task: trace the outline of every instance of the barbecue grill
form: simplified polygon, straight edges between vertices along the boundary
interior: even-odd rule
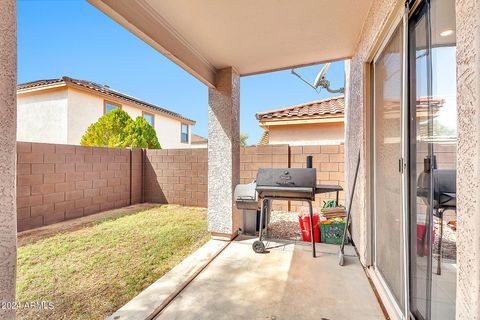
[[[444,212],[447,210],[456,210],[456,171],[453,169],[432,169],[426,168],[419,176],[417,182],[417,196],[421,198],[427,207],[426,221],[425,224],[426,227],[422,235],[421,248],[423,248],[427,238],[427,229],[431,229],[430,222],[430,215],[428,210],[432,210],[434,216],[440,219],[440,232],[439,239],[437,243],[437,249],[438,253],[437,260],[437,274],[441,275],[441,270],[443,227]],[[433,202],[430,207],[430,196],[432,196]],[[431,184],[433,181],[433,191]]]
[[[237,209],[242,210],[243,216],[242,234],[251,235],[255,236],[257,228],[257,211],[259,211],[259,205],[258,194],[256,190],[256,184],[254,180],[250,183],[237,185],[234,192],[234,196]]]
[[[271,202],[275,200],[302,201],[307,202],[309,206],[309,211],[311,232],[312,250],[313,257],[316,257],[314,238],[314,230],[312,201],[315,201],[315,195],[319,193],[337,192],[337,204],[338,202],[338,192],[343,189],[337,185],[333,186],[327,185],[316,186],[316,169],[312,167],[312,156],[307,156],[307,168],[260,168],[257,173],[256,184],[256,190],[261,201],[259,235],[259,239],[253,243],[253,250],[258,253],[265,253],[265,246],[263,242],[263,227],[264,215],[266,211],[265,208],[271,207]]]
[[[270,209],[274,200],[300,201],[309,203],[309,209],[310,221],[313,222],[313,214],[312,201],[315,201],[315,195],[322,193],[336,192],[336,202],[338,205],[339,192],[343,190],[341,186],[337,185],[316,185],[316,169],[312,168],[313,156],[307,156],[307,163],[306,168],[260,168],[257,173],[257,177],[255,181],[247,184],[240,184],[236,186],[234,196],[237,208],[243,210],[243,227],[242,231],[248,234],[255,233],[257,222],[256,216],[257,210],[260,209],[260,218],[258,223],[259,239],[252,244],[254,252],[261,253],[265,252],[265,246],[263,242],[264,234],[267,232]],[[312,252],[314,258],[316,256],[314,238],[314,224],[310,222],[312,238]],[[260,208],[258,208],[258,198],[261,202]]]
[[[269,204],[268,201],[281,200],[306,201],[309,205],[309,209],[310,221],[313,222],[313,212],[312,203],[315,199],[316,179],[316,168],[262,168],[258,170],[256,181],[257,185],[256,189],[260,198],[262,199],[261,204],[260,216],[259,239],[253,243],[253,250],[258,253],[265,253],[265,246],[263,242],[263,226],[262,226],[264,210],[265,206]],[[312,252],[314,258],[316,256],[314,238],[314,224],[310,223],[312,238]]]

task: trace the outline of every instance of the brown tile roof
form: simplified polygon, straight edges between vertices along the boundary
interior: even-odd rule
[[[306,103],[302,104],[279,109],[256,113],[256,118],[261,121],[272,120],[287,120],[291,118],[299,119],[317,118],[337,116],[344,116],[344,96],[339,96]]]
[[[48,85],[54,84],[57,83],[61,83],[64,81],[61,79],[47,79],[43,80],[38,80],[21,84],[17,85],[17,90],[21,90]]]
[[[91,91],[96,91],[96,92],[122,100],[134,103],[151,109],[177,118],[182,119],[195,124],[195,121],[191,119],[185,117],[180,114],[163,108],[136,98],[117,91],[112,89],[106,85],[101,85],[91,81],[75,79],[65,76],[60,79],[53,79],[39,80],[21,84],[17,85],[17,91],[22,90],[35,88],[39,87],[48,86],[59,83],[72,84],[82,87]]]
[[[208,141],[207,139],[201,136],[196,134],[192,134],[191,139],[191,143],[207,143]]]

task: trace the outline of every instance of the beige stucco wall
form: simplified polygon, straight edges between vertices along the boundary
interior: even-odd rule
[[[0,0],[0,7],[0,123],[0,302],[15,302],[16,266],[16,233],[17,229],[16,198],[16,100],[17,54],[16,29],[16,0]],[[15,319],[15,310],[11,308],[0,308],[0,319]]]
[[[95,122],[103,115],[104,107],[104,98],[81,90],[64,87],[60,89],[36,91],[31,93],[18,95],[18,129],[17,140],[22,141],[78,145],[88,126]],[[154,126],[157,132],[157,136],[162,148],[191,148],[190,143],[181,143],[181,121],[159,114],[155,114],[150,110],[144,110],[155,115]],[[133,104],[121,103],[123,109],[134,119],[142,114],[142,110]],[[191,141],[191,125],[189,141]]]
[[[97,121],[103,114],[103,98],[80,91],[72,89],[68,89],[68,121],[67,144],[79,145],[82,137],[89,125]]]
[[[236,235],[241,222],[240,217],[234,204],[233,190],[240,181],[240,76],[233,68],[226,68],[218,71],[216,78],[217,88],[209,88],[208,130],[208,231],[215,235],[231,239]]]
[[[270,126],[269,144],[309,145],[337,145],[343,143],[345,138],[344,125],[343,123],[325,123],[319,124],[299,125],[277,126]]]
[[[457,192],[458,196],[457,215],[457,262],[458,268],[456,310],[456,318],[461,320],[480,319],[480,0],[456,0],[457,61],[457,112],[458,132],[457,155]]]
[[[157,114],[155,118],[154,126],[157,132],[157,137],[160,143],[162,148],[167,149],[171,149],[190,148],[192,126],[189,127],[189,143],[181,143],[181,122],[177,120],[170,118],[161,116]]]
[[[53,90],[49,91],[45,91],[32,94],[19,95],[17,99],[17,141],[43,142],[56,143],[63,144],[68,143],[67,134],[68,109],[67,96],[67,90]]]
[[[372,5],[364,26],[356,51],[350,62],[350,71],[349,76],[350,86],[347,88],[349,96],[347,100],[346,109],[345,163],[347,184],[347,194],[350,194],[350,186],[352,185],[357,156],[360,149],[361,152],[361,160],[360,167],[352,208],[352,217],[353,221],[352,228],[353,239],[359,252],[361,262],[365,265],[367,264],[367,232],[369,229],[366,209],[369,198],[367,193],[366,147],[366,111],[364,91],[366,85],[365,80],[367,75],[364,68],[369,56],[380,38],[380,34],[392,14],[397,3],[403,3],[403,1],[391,0],[375,0]]]
[[[136,119],[139,115],[141,118],[142,114],[142,110],[138,109],[138,108],[123,104],[122,107],[122,109],[128,113],[132,119]]]
[[[480,319],[480,147],[480,0],[456,0],[457,46],[457,100],[458,116],[457,173],[457,192],[458,196],[457,215],[458,222],[457,243],[458,275],[457,280],[456,319]],[[348,185],[352,183],[354,171],[355,156],[360,148],[362,162],[353,204],[353,235],[362,263],[366,263],[367,224],[366,213],[368,197],[367,193],[366,146],[367,146],[365,92],[367,79],[365,69],[365,63],[384,26],[398,2],[394,0],[375,0],[364,26],[357,50],[351,61],[350,70],[349,100],[346,106],[346,173]]]
[[[88,126],[96,121],[103,115],[104,101],[102,97],[94,95],[81,91],[69,88],[68,92],[68,115],[69,120],[68,131],[68,144],[79,144],[81,138]],[[162,148],[166,149],[177,148],[189,148],[190,144],[181,143],[180,137],[181,127],[181,121],[158,114],[155,114],[154,127],[157,133],[157,137],[160,143]],[[125,111],[134,119],[139,116],[142,116],[142,110],[132,104],[122,103],[122,109]],[[145,111],[154,114],[151,110]],[[190,135],[191,133],[191,125],[190,127]]]

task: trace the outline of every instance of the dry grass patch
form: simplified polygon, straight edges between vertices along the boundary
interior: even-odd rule
[[[206,209],[165,205],[133,214],[99,221],[94,225],[75,231],[59,234],[49,238],[21,246],[18,250],[17,301],[21,302],[42,301],[52,301],[55,305],[54,310],[21,309],[17,311],[18,319],[102,319],[115,311],[172,268],[209,239],[207,228]]]

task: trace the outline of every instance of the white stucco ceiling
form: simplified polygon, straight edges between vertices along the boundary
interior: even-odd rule
[[[342,59],[352,56],[372,1],[366,0],[200,0],[88,0],[93,4],[142,38],[156,29],[155,23],[161,25],[178,39],[180,44],[191,51],[187,59],[194,55],[208,65],[216,69],[233,66],[241,75],[245,75],[292,67]],[[156,41],[154,35],[150,35],[150,39],[143,39],[150,43],[163,41],[164,37]],[[174,59],[184,60],[178,52],[173,54]],[[167,51],[171,52],[170,48],[164,48],[170,44],[163,43],[162,47]]]

